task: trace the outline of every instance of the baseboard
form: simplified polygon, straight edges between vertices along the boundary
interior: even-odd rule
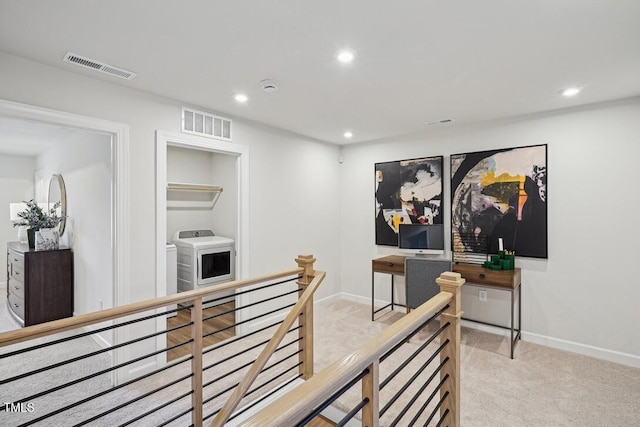
[[[510,329],[505,329],[498,327],[483,324],[463,319],[462,318],[461,326],[489,333],[507,337],[510,337],[511,332]]]
[[[285,319],[289,312],[284,310],[283,312],[275,314],[266,318],[246,323],[243,330],[237,334],[241,335],[251,333],[268,326],[278,322],[281,322]]]
[[[85,326],[81,328],[85,332],[90,333],[89,337],[95,341],[101,349],[109,348],[113,345],[109,343],[109,342],[97,333],[95,331],[93,327],[91,326]],[[75,317],[75,312],[74,315]]]
[[[640,356],[574,342],[546,336],[530,332],[522,331],[522,340],[533,343],[596,358],[637,368],[640,368]],[[469,321],[463,319],[462,326],[486,332],[508,337],[510,336],[510,330],[477,323]],[[329,301],[342,299],[361,304],[371,305],[371,298],[365,297],[344,292],[341,292],[325,298],[321,301]],[[376,306],[380,307],[389,303],[388,301],[384,301],[376,300]],[[397,311],[404,312],[404,307],[398,307]]]
[[[357,295],[344,292],[339,292],[341,293],[333,294],[339,298],[336,299],[342,299],[350,301],[361,304],[364,304],[370,306],[371,304],[371,298],[369,298]],[[376,299],[374,303],[376,307],[381,307],[390,304],[390,301]],[[395,306],[393,311],[404,313],[406,312],[406,308],[402,306]]]
[[[321,299],[314,299],[314,306],[316,305],[325,304],[329,304],[338,301],[342,299],[340,293],[336,293],[327,297],[325,297]]]
[[[522,335],[522,339],[526,341],[545,346],[575,353],[600,359],[633,367],[640,368],[640,356],[629,354],[607,349],[574,342],[523,331]]]
[[[154,359],[154,361],[138,366],[131,368],[127,373],[129,379],[133,378],[137,378],[137,377],[151,372],[159,368],[156,363]]]

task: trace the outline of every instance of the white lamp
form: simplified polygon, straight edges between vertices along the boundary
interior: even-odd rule
[[[24,211],[28,208],[27,207],[26,203],[10,203],[10,220],[15,222],[21,220],[21,218],[17,214]]]
[[[10,203],[10,221],[15,222],[22,220],[18,215],[18,213],[25,211],[27,207],[26,203]],[[18,226],[18,237],[21,243],[26,243],[27,239],[26,226]]]

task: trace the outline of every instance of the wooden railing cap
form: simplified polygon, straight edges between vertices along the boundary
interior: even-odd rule
[[[312,256],[314,255],[304,254],[300,254],[302,255],[298,255],[296,259],[295,259],[298,264],[306,264],[313,263],[317,260]]]
[[[440,277],[436,279],[436,283],[440,285],[456,285],[460,286],[465,283],[466,280],[462,277],[460,273],[446,271],[446,272],[441,273]]]

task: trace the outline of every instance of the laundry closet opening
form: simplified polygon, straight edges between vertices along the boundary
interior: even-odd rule
[[[247,265],[245,256],[247,236],[246,208],[248,151],[246,147],[189,135],[159,132],[157,134],[157,259],[157,296],[198,289],[246,277]],[[233,325],[242,320],[235,310],[237,296],[231,291],[205,306],[213,320],[205,328],[219,329],[225,325]],[[184,324],[190,316],[190,310],[179,310],[176,315],[166,317],[166,325],[157,325],[170,330],[177,325]],[[185,340],[189,328],[182,328],[166,335],[166,343],[158,342],[158,347],[169,347]],[[167,355],[168,361],[185,355],[189,350],[188,346],[171,350]],[[209,345],[227,338],[238,332],[229,327],[224,333],[213,336]]]

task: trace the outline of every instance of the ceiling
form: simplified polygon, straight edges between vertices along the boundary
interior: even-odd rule
[[[542,0],[535,1],[477,0],[442,1],[408,0],[393,2],[376,0],[326,1],[113,0],[105,1],[67,0],[0,0],[0,50],[80,74],[173,98],[233,118],[245,118],[323,141],[341,144],[389,138],[438,128],[524,115],[640,95],[640,4],[639,0]],[[132,81],[90,71],[62,61],[67,51],[138,73]],[[339,63],[334,56],[344,47],[355,51],[355,60],[349,64]],[[279,81],[279,90],[267,94],[258,83],[265,78]],[[575,98],[563,98],[558,91],[570,86],[584,88]],[[237,104],[231,96],[240,91],[250,96],[246,104]],[[444,119],[454,119],[447,125],[428,125]],[[347,129],[355,135],[348,141],[342,135]]]

